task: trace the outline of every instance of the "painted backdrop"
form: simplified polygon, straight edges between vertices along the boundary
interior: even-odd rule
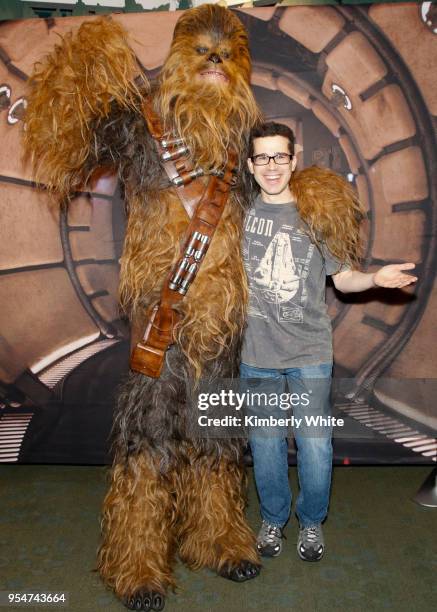
[[[338,386],[334,410],[348,421],[347,433],[335,440],[336,462],[436,462],[437,333],[434,314],[437,308],[436,265],[437,168],[436,153],[437,80],[432,77],[437,48],[436,19],[429,1],[421,4],[379,4],[357,7],[323,6],[270,7],[237,11],[250,33],[253,62],[253,86],[258,100],[268,118],[288,123],[296,132],[300,166],[315,164],[331,167],[355,185],[368,213],[362,230],[366,241],[365,269],[372,270],[386,262],[415,261],[420,282],[410,289],[385,293],[380,290],[352,297],[340,297],[328,288],[328,302],[334,328],[334,345]],[[15,21],[0,24],[0,258],[0,461],[94,463],[108,462],[108,438],[116,386],[127,370],[129,329],[117,310],[118,261],[122,248],[125,219],[122,200],[114,176],[104,176],[75,199],[68,212],[60,214],[45,192],[32,182],[32,173],[21,161],[20,137],[26,105],[26,81],[35,62],[51,50],[60,36],[80,25],[84,18]],[[157,13],[114,15],[131,34],[133,48],[149,79],[157,76],[169,47],[174,25],[180,13]]]

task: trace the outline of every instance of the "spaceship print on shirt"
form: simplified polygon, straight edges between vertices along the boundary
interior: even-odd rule
[[[248,315],[267,319],[267,312],[271,313],[271,304],[276,306],[276,319],[281,322],[301,323],[303,319],[303,311],[306,305],[307,293],[305,281],[308,275],[308,268],[315,246],[302,239],[302,232],[295,227],[283,226],[276,232],[264,253],[257,257],[261,243],[257,240],[249,241],[248,250],[249,248],[248,258],[251,269],[249,273],[252,277],[252,288],[250,292],[250,299]],[[303,246],[306,252],[300,253]],[[295,248],[294,254],[292,244]]]

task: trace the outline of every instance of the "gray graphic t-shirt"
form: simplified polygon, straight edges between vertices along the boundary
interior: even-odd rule
[[[304,231],[295,204],[265,204],[259,194],[246,218],[243,251],[244,261],[249,280],[250,294],[247,322],[242,353],[242,362],[260,368],[286,368],[330,362],[332,358],[332,339],[331,324],[325,301],[326,276],[345,270],[324,248],[321,252]]]

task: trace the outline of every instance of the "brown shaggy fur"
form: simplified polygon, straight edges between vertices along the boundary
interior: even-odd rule
[[[92,121],[95,116],[107,117],[114,101],[123,108],[136,108],[139,90],[133,78],[138,72],[135,57],[127,43],[127,34],[121,26],[107,17],[91,22],[85,22],[76,34],[69,33],[55,47],[53,52],[36,65],[30,81],[24,138],[25,147],[30,154],[35,172],[35,179],[64,198],[69,196],[87,182],[86,163],[93,145]],[[142,86],[146,86],[145,79]]]
[[[117,464],[113,466],[111,486],[103,505],[102,532],[102,541],[98,555],[98,569],[105,582],[116,591],[119,597],[129,597],[142,588],[148,588],[165,594],[166,587],[174,587],[171,564],[174,558],[175,544],[174,538],[175,504],[168,482],[159,472],[151,459],[143,455],[130,456],[126,465]]]
[[[175,330],[175,336],[193,369],[195,378],[200,378],[203,366],[206,362],[214,360],[240,340],[244,326],[248,296],[247,280],[243,265],[241,249],[242,241],[242,211],[235,197],[231,195],[226,209],[219,224],[207,257],[189,292],[189,299],[184,300],[181,310],[182,318]],[[221,282],[216,282],[219,277]]]
[[[204,362],[218,358],[224,349],[229,348],[242,331],[247,300],[247,283],[242,262],[241,252],[243,211],[236,195],[232,194],[218,227],[213,241],[201,269],[179,309],[182,316],[175,330],[175,338],[192,366],[195,377],[200,378]],[[179,255],[178,239],[188,224],[188,217],[172,193],[167,191],[156,196],[147,208],[136,204],[131,208],[127,231],[121,271],[120,300],[123,307],[134,319],[158,301],[163,282],[171,265]]]
[[[329,169],[313,166],[298,172],[292,173],[291,188],[296,198],[298,210],[313,240],[317,244],[323,243],[333,256],[343,263],[349,264],[353,268],[357,268],[361,254],[360,249],[361,245],[359,227],[364,215],[364,210],[353,187],[341,177]]]
[[[176,481],[178,502],[179,520],[177,530],[179,538],[179,556],[192,569],[207,567],[219,571],[228,566],[235,566],[243,559],[259,564],[259,560],[255,547],[255,538],[244,517],[245,480],[241,466],[223,459],[217,466],[211,465],[211,460],[205,456],[193,463],[183,466]]]
[[[140,590],[154,590],[162,593],[176,586],[171,573],[177,549],[181,558],[192,570],[207,567],[217,571],[237,565],[242,559],[260,563],[255,547],[255,538],[244,517],[244,480],[242,467],[224,458],[218,462],[206,457],[196,457],[193,450],[181,443],[185,459],[179,467],[164,475],[150,458],[143,455],[130,456],[126,465],[117,464],[113,467],[111,485],[103,504],[102,541],[98,555],[98,569],[103,579],[123,598],[128,598]]]

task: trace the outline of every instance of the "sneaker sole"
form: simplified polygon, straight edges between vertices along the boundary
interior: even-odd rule
[[[322,551],[321,555],[317,558],[309,559],[304,556],[303,555],[298,548],[297,550],[299,558],[304,561],[309,562],[318,562],[322,559],[324,555],[324,551]]]
[[[261,557],[268,558],[272,558],[276,557],[280,555],[282,551],[282,547],[278,552],[273,553],[269,553],[264,551],[260,548],[257,545],[257,550]]]

